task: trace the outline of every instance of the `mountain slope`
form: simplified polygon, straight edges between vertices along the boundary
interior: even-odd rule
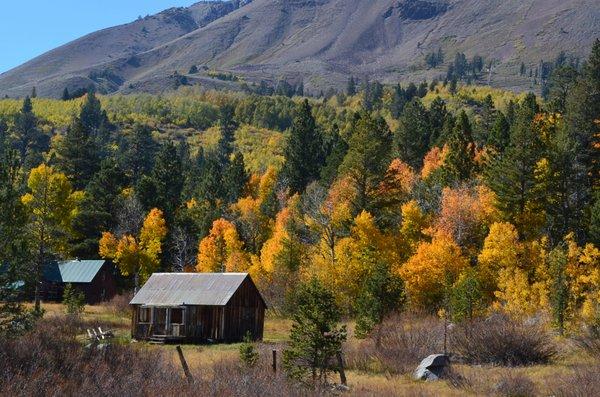
[[[349,74],[364,75],[385,80],[433,78],[443,73],[443,69],[426,70],[423,60],[426,53],[443,48],[449,61],[457,50],[470,55],[479,54],[497,64],[489,79],[491,84],[508,88],[523,89],[528,82],[516,74],[521,61],[534,68],[541,60],[550,60],[562,50],[581,58],[588,52],[594,38],[600,36],[600,8],[595,0],[255,0],[248,4],[226,3],[198,4],[186,9],[174,9],[134,23],[96,33],[52,51],[0,76],[0,94],[23,95],[36,84],[40,93],[57,96],[65,85],[89,84],[91,75],[108,91],[159,91],[169,86],[169,78],[175,71],[186,73],[192,65],[204,65],[208,68],[234,72],[251,80],[285,78],[305,81],[305,85],[313,89],[342,84]],[[144,36],[140,31],[144,28],[148,31]],[[207,78],[199,77],[201,83]]]

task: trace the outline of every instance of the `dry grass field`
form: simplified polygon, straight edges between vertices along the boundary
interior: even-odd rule
[[[598,362],[594,358],[580,350],[569,340],[555,337],[554,343],[557,348],[557,354],[550,364],[509,368],[500,366],[454,364],[452,379],[436,382],[419,382],[411,379],[411,372],[418,364],[418,360],[412,362],[408,359],[405,367],[395,370],[376,363],[375,357],[368,358],[374,362],[365,367],[360,360],[372,353],[363,351],[365,343],[354,338],[350,333],[346,347],[348,366],[347,376],[350,388],[349,395],[366,396],[437,396],[494,395],[507,396],[550,395],[565,396],[594,395],[597,389]],[[113,330],[119,344],[131,345],[136,349],[163,357],[183,376],[175,347],[171,345],[153,345],[132,341],[129,334],[130,319],[126,311],[114,305],[86,306],[82,318],[81,331],[86,327],[99,326]],[[184,345],[183,352],[196,379],[211,379],[224,370],[223,366],[235,366],[238,362],[238,344],[217,345]],[[292,322],[287,319],[267,317],[263,342],[258,345],[261,364],[269,369],[272,348],[282,352]],[[43,304],[46,314],[44,321],[64,316],[64,307],[59,304]],[[431,326],[431,322],[416,320],[410,327],[416,329],[426,324]],[[85,343],[85,332],[78,335],[78,340]],[[437,353],[434,346],[429,353]],[[427,339],[420,338],[421,343]]]

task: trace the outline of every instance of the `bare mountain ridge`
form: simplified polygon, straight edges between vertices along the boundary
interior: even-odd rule
[[[561,50],[581,58],[587,54],[594,39],[600,36],[600,8],[595,0],[248,0],[247,1],[198,3],[188,8],[173,9],[128,24],[94,33],[54,50],[0,76],[0,94],[14,96],[27,94],[35,84],[40,95],[58,96],[66,85],[70,89],[94,83],[106,92],[161,91],[172,87],[172,73],[186,74],[192,65],[234,73],[250,80],[303,80],[308,89],[323,89],[332,85],[341,86],[350,74],[389,81],[430,79],[444,73],[444,67],[432,70],[426,68],[423,61],[426,53],[442,48],[449,61],[458,50],[470,55],[479,54],[496,63],[489,81],[493,85],[515,89],[527,89],[531,81],[517,74],[521,62],[534,68],[541,60],[552,60]],[[189,77],[190,83],[219,84],[202,72]]]

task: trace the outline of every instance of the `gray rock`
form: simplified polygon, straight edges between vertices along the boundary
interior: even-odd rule
[[[443,377],[447,370],[450,365],[450,360],[449,356],[442,354],[433,354],[422,360],[422,361],[415,371],[414,376],[416,380],[434,381]]]

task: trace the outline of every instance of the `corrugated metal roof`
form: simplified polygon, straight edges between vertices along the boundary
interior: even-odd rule
[[[46,281],[62,283],[90,283],[101,269],[105,262],[104,260],[70,260],[72,261],[54,262],[44,267],[44,278]]]
[[[247,273],[154,273],[134,297],[130,304],[157,306],[202,305],[215,306],[225,306],[248,275]]]
[[[91,282],[101,269],[105,262],[104,260],[74,260],[70,261],[60,262],[58,266],[63,283],[87,283]]]

